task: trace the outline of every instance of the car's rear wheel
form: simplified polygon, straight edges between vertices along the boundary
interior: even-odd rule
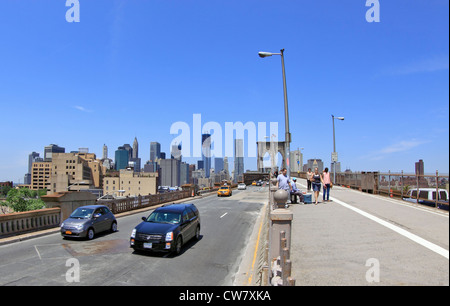
[[[111,231],[112,232],[116,232],[117,230],[117,222],[113,222],[111,226],[110,232]]]
[[[179,255],[181,253],[182,247],[182,237],[179,236],[176,241],[176,245],[175,250],[176,255]]]
[[[197,226],[195,234],[195,239],[198,240],[200,239],[200,226]]]
[[[92,229],[94,228],[89,228],[87,234],[87,238],[88,240],[92,240],[94,238],[95,234],[94,230]]]

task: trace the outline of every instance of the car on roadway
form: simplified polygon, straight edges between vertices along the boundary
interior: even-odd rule
[[[244,183],[239,183],[237,187],[238,190],[246,190],[246,184]]]
[[[217,192],[217,195],[220,196],[230,196],[232,195],[232,191],[230,186],[221,186]]]
[[[174,204],[164,205],[156,209],[147,217],[142,217],[142,222],[133,229],[130,239],[130,247],[137,251],[159,251],[174,252],[178,255],[181,253],[183,245],[193,238],[200,240],[200,231],[201,225],[199,212],[197,208],[194,204],[189,204],[184,203],[180,204]]]
[[[117,232],[117,221],[114,215],[106,205],[90,205],[88,206],[83,206],[79,207],[74,211],[71,214],[67,219],[63,221],[60,227],[60,232],[63,237],[71,237],[93,239],[96,234],[106,231]]]
[[[256,180],[255,182],[254,180],[252,183],[252,186],[256,186],[257,184]]]
[[[415,203],[418,203],[434,207],[436,203],[436,188],[418,188],[414,189],[411,189],[408,191],[406,196],[403,200]],[[449,210],[449,197],[447,189],[438,189],[438,199],[437,208],[447,210]]]

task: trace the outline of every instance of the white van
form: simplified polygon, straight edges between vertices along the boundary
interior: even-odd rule
[[[411,202],[417,202],[421,204],[431,205],[434,206],[436,198],[436,188],[421,188],[417,189],[410,189],[407,193],[406,197],[402,199]],[[448,191],[445,189],[438,189],[439,196],[438,199],[438,208],[449,210],[449,200]],[[418,201],[417,198],[417,192],[419,192],[418,195]]]

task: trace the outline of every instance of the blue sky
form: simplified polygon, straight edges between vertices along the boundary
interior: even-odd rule
[[[203,123],[213,121],[224,127],[225,122],[279,122],[279,140],[284,139],[284,109],[280,56],[259,59],[258,51],[278,52],[284,47],[292,140],[291,148],[303,148],[304,159],[320,158],[329,166],[333,144],[331,115],[344,116],[345,121],[336,121],[336,147],[342,167],[357,171],[373,171],[414,172],[414,162],[424,159],[426,172],[449,173],[449,2],[445,0],[380,0],[380,22],[368,23],[365,18],[367,8],[365,0],[316,1],[218,0],[80,0],[80,23],[67,23],[65,0],[1,0],[0,5],[0,93],[2,144],[0,155],[0,181],[12,180],[18,182],[27,171],[27,157],[33,151],[43,153],[44,146],[54,142],[70,151],[86,146],[100,158],[103,144],[108,145],[110,158],[118,146],[131,142],[137,137],[143,162],[149,160],[150,141],[159,141],[167,154],[174,135],[169,134],[171,125],[179,120],[192,126],[193,114],[201,114]],[[246,158],[245,169],[256,170],[256,159]]]

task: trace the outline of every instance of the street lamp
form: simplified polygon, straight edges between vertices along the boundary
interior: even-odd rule
[[[333,130],[333,151],[332,155],[333,173],[333,184],[335,184],[336,165],[338,158],[336,150],[335,141],[335,129],[334,120],[336,119],[344,121],[344,117],[335,117],[334,115],[330,115],[332,116]]]
[[[273,55],[281,55],[282,71],[283,83],[284,99],[285,121],[285,156],[284,158],[286,163],[287,169],[287,174],[290,178],[290,148],[291,136],[289,130],[289,121],[288,104],[286,84],[285,68],[284,59],[284,49],[280,49],[280,53],[260,52],[257,54],[262,58],[269,57]]]
[[[87,182],[83,181],[79,181],[81,182],[77,182],[73,184],[68,186],[68,187],[65,188],[69,191],[70,191],[70,187],[77,185],[79,186],[80,184],[84,184]],[[78,191],[80,191],[79,188]]]

